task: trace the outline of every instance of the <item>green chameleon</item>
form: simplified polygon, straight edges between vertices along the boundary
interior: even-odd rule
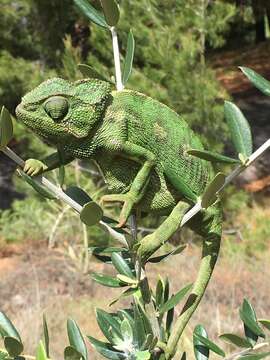
[[[25,96],[16,110],[17,118],[46,142],[61,150],[63,156],[59,159],[59,151],[43,160],[27,159],[24,170],[31,177],[59,167],[61,163],[67,164],[76,158],[95,160],[112,194],[103,196],[102,202],[119,202],[123,203],[118,226],[123,227],[133,210],[168,216],[166,220],[151,234],[142,239],[138,252],[144,262],[147,259],[176,232],[185,213],[197,200],[214,176],[213,168],[210,162],[188,154],[187,150],[191,148],[203,151],[203,147],[199,139],[180,116],[168,107],[145,95],[132,90],[113,91],[109,83],[95,79],[87,79],[73,83],[59,78],[55,78],[44,82]],[[173,339],[179,338],[185,326],[201,299],[211,276],[218,254],[220,245],[222,216],[219,201],[189,220],[188,225],[203,237],[202,259],[197,279],[181,315],[177,320],[176,333]],[[176,344],[167,344],[172,348]]]

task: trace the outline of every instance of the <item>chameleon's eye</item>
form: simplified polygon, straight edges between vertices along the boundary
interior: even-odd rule
[[[44,103],[44,108],[46,112],[53,120],[58,121],[62,120],[68,112],[69,106],[67,99],[63,97],[59,96],[54,96],[50,98]]]

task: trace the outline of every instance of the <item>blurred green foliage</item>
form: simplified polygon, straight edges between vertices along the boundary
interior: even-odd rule
[[[242,40],[248,41],[255,37],[254,32],[245,30],[254,28],[254,22],[251,5],[238,7],[235,1],[179,0],[144,0],[138,1],[120,0],[121,17],[118,26],[121,53],[124,59],[129,29],[132,28],[136,43],[133,71],[127,87],[135,89],[163,102],[182,115],[195,131],[201,134],[204,142],[212,150],[222,150],[227,134],[223,113],[223,100],[229,97],[216,79],[208,59],[209,54],[232,43],[237,36],[242,36]],[[88,63],[103,75],[113,79],[114,71],[110,33],[85,19],[74,5],[72,0],[54,0],[50,1],[38,0],[0,0],[1,15],[0,28],[0,105],[5,105],[12,113],[24,94],[45,79],[58,75],[73,81],[82,77],[76,66],[80,62]],[[58,215],[63,211],[63,207],[42,200],[19,181],[16,182],[17,188],[27,195],[23,202],[16,201],[12,209],[1,213],[0,227],[1,237],[11,240],[24,240],[31,232],[31,238],[45,238],[48,234],[48,228],[52,228]],[[19,142],[20,154],[25,158],[33,157],[41,158],[52,151],[20,124],[15,125],[15,138]],[[78,183],[91,194],[97,193],[102,181],[80,171],[74,172],[72,164],[68,172],[67,182],[71,184]],[[65,234],[70,238],[79,231],[70,232],[69,227],[79,228],[79,221],[74,225],[69,211],[63,219],[60,233]],[[240,196],[229,205],[240,209],[246,199]],[[94,238],[109,240],[91,227],[90,243]],[[144,219],[144,227],[155,227],[157,219]],[[90,1],[97,8],[101,8],[98,0]],[[95,172],[93,165],[86,164],[87,169]],[[52,216],[44,216],[50,212]]]

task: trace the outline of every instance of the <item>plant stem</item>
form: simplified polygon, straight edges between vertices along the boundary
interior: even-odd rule
[[[143,303],[145,311],[147,315],[149,320],[155,337],[159,338],[160,334],[158,320],[156,315],[156,311],[152,300],[152,296],[151,291],[144,267],[142,265],[140,260],[136,253],[134,257],[137,277],[139,284],[140,291],[141,295],[141,299]],[[129,221],[134,244],[138,243],[137,242],[137,224],[136,217],[133,213],[130,217]]]
[[[117,33],[115,27],[110,27],[112,38],[113,51],[114,57],[115,71],[116,83],[116,87],[118,91],[122,91],[124,88],[122,81],[121,67],[120,60],[120,55],[118,41]]]
[[[59,199],[66,203],[78,213],[82,211],[83,207],[67,195],[67,194],[63,192],[61,188],[55,185],[43,176],[38,176],[32,179],[40,185],[44,186],[53,194]],[[8,147],[3,148],[5,149],[1,149],[1,151],[23,169],[25,163],[23,159],[22,159]],[[101,220],[99,224],[105,226],[111,236],[121,243],[125,245],[127,244],[125,236],[121,234],[113,229],[106,223]]]
[[[256,150],[248,159],[246,163],[246,164],[238,166],[231,174],[226,177],[225,182],[221,188],[217,191],[217,195],[220,192],[235,178],[249,166],[261,156],[262,156],[264,152],[270,148],[270,139],[268,139],[265,143]],[[197,203],[185,214],[181,222],[181,227],[185,224],[194,216],[199,212],[202,210],[201,202],[200,198]]]
[[[224,360],[236,360],[240,357],[250,353],[250,351],[254,351],[253,352],[257,350],[261,350],[263,348],[267,346],[269,346],[269,344],[268,342],[264,342],[256,345],[252,348],[246,349],[237,353],[232,354],[225,358]]]

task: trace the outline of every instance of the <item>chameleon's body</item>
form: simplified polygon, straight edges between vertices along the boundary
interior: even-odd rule
[[[190,148],[203,149],[201,142],[181,117],[166,106],[138,92],[126,90],[117,92],[112,91],[109,84],[100,80],[88,79],[73,84],[61,79],[52,79],[42,84],[24,97],[17,109],[18,118],[45,140],[64,151],[67,163],[75,158],[94,159],[99,166],[112,195],[103,196],[103,201],[119,201],[124,203],[120,217],[120,226],[124,225],[132,210],[136,209],[169,216],[153,234],[147,236],[142,240],[139,253],[143,259],[147,258],[165,242],[177,230],[184,214],[202,193],[214,174],[210,163],[185,153]],[[221,233],[221,212],[218,203],[193,219],[190,224],[197,232],[204,236],[203,258],[200,271],[184,313],[180,316],[177,336],[179,337],[189,318],[197,306],[210,278],[218,252]],[[25,171],[32,176],[60,165],[55,155],[42,162],[37,163],[30,159],[26,163]],[[168,343],[169,348],[173,348],[173,344]]]

